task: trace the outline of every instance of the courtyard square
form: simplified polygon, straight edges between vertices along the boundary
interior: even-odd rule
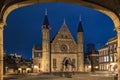
[[[28,74],[23,74],[19,75],[21,74],[17,75],[8,75],[4,76],[4,80],[115,80],[114,75],[110,74],[101,74],[99,73],[100,74],[96,73],[76,73],[73,75],[73,73],[69,73],[65,74],[67,73],[61,73],[63,74],[59,73],[53,74],[54,73],[48,74],[35,73],[32,73]],[[67,76],[69,75],[71,74],[72,76]],[[66,76],[64,75],[68,75]]]

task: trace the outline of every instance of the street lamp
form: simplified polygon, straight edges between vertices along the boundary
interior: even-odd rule
[[[89,71],[91,71],[91,65],[89,65],[88,68]]]
[[[36,65],[34,65],[34,69],[36,73],[39,67]]]

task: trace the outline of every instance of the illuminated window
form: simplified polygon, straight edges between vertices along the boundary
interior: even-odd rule
[[[114,60],[116,63],[117,59],[117,54],[114,54]]]
[[[42,57],[42,53],[40,52],[34,52],[34,56],[35,58],[38,57]]]
[[[117,44],[114,44],[114,52],[118,51],[117,50]]]
[[[113,60],[112,56],[110,56],[110,62],[114,61]]]
[[[106,56],[104,56],[104,62],[108,61],[106,60]]]
[[[109,56],[106,56],[106,60],[108,63],[109,59]]]
[[[41,54],[39,52],[38,56],[41,57]]]

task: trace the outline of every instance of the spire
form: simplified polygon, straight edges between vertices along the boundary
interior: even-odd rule
[[[45,15],[47,15],[47,7],[45,10]]]
[[[66,24],[66,21],[64,17],[64,21],[63,24]]]
[[[43,27],[48,29],[49,27],[49,23],[47,15],[47,9],[45,9],[45,15],[43,25],[46,27]]]
[[[81,19],[81,15],[80,14],[79,21],[78,28],[78,32],[83,32],[82,23]]]
[[[81,14],[79,17],[79,21],[81,21]]]

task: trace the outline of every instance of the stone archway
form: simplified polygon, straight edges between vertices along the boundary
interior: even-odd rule
[[[26,0],[28,1],[19,2],[12,5],[7,8],[4,12],[4,14],[2,14],[3,18],[2,16],[3,20],[3,22],[6,26],[6,21],[7,17],[13,10],[26,6],[37,4],[42,3],[55,2],[59,2],[68,3],[80,5],[84,6],[89,7],[98,11],[104,14],[105,14],[111,18],[114,24],[115,28],[120,26],[119,20],[116,14],[112,11],[111,11],[108,9],[101,6],[97,5],[96,4],[85,1],[81,1],[81,0],[80,1],[74,0]]]
[[[67,57],[65,57],[62,62],[63,70],[64,71],[69,71],[70,67],[72,63],[71,64],[71,59]]]
[[[118,54],[118,80],[120,80],[120,22],[118,16],[119,18],[120,14],[119,12],[117,15],[112,11],[106,8],[101,6],[96,3],[94,3],[95,1],[92,2],[92,0],[88,1],[90,0],[17,0],[19,1],[13,0],[11,1],[7,0],[1,0],[0,2],[2,3],[2,1],[5,2],[3,1],[7,1],[4,3],[8,3],[9,4],[5,4],[1,7],[0,5],[1,10],[0,15],[0,80],[3,80],[3,29],[6,24],[6,21],[7,17],[10,13],[11,12],[16,9],[22,7],[26,6],[40,3],[53,2],[59,2],[70,3],[80,5],[86,6],[96,10],[105,14],[111,18],[114,24],[115,28],[116,32],[117,30],[118,36],[118,50],[117,48]],[[97,3],[97,0],[96,1]]]

